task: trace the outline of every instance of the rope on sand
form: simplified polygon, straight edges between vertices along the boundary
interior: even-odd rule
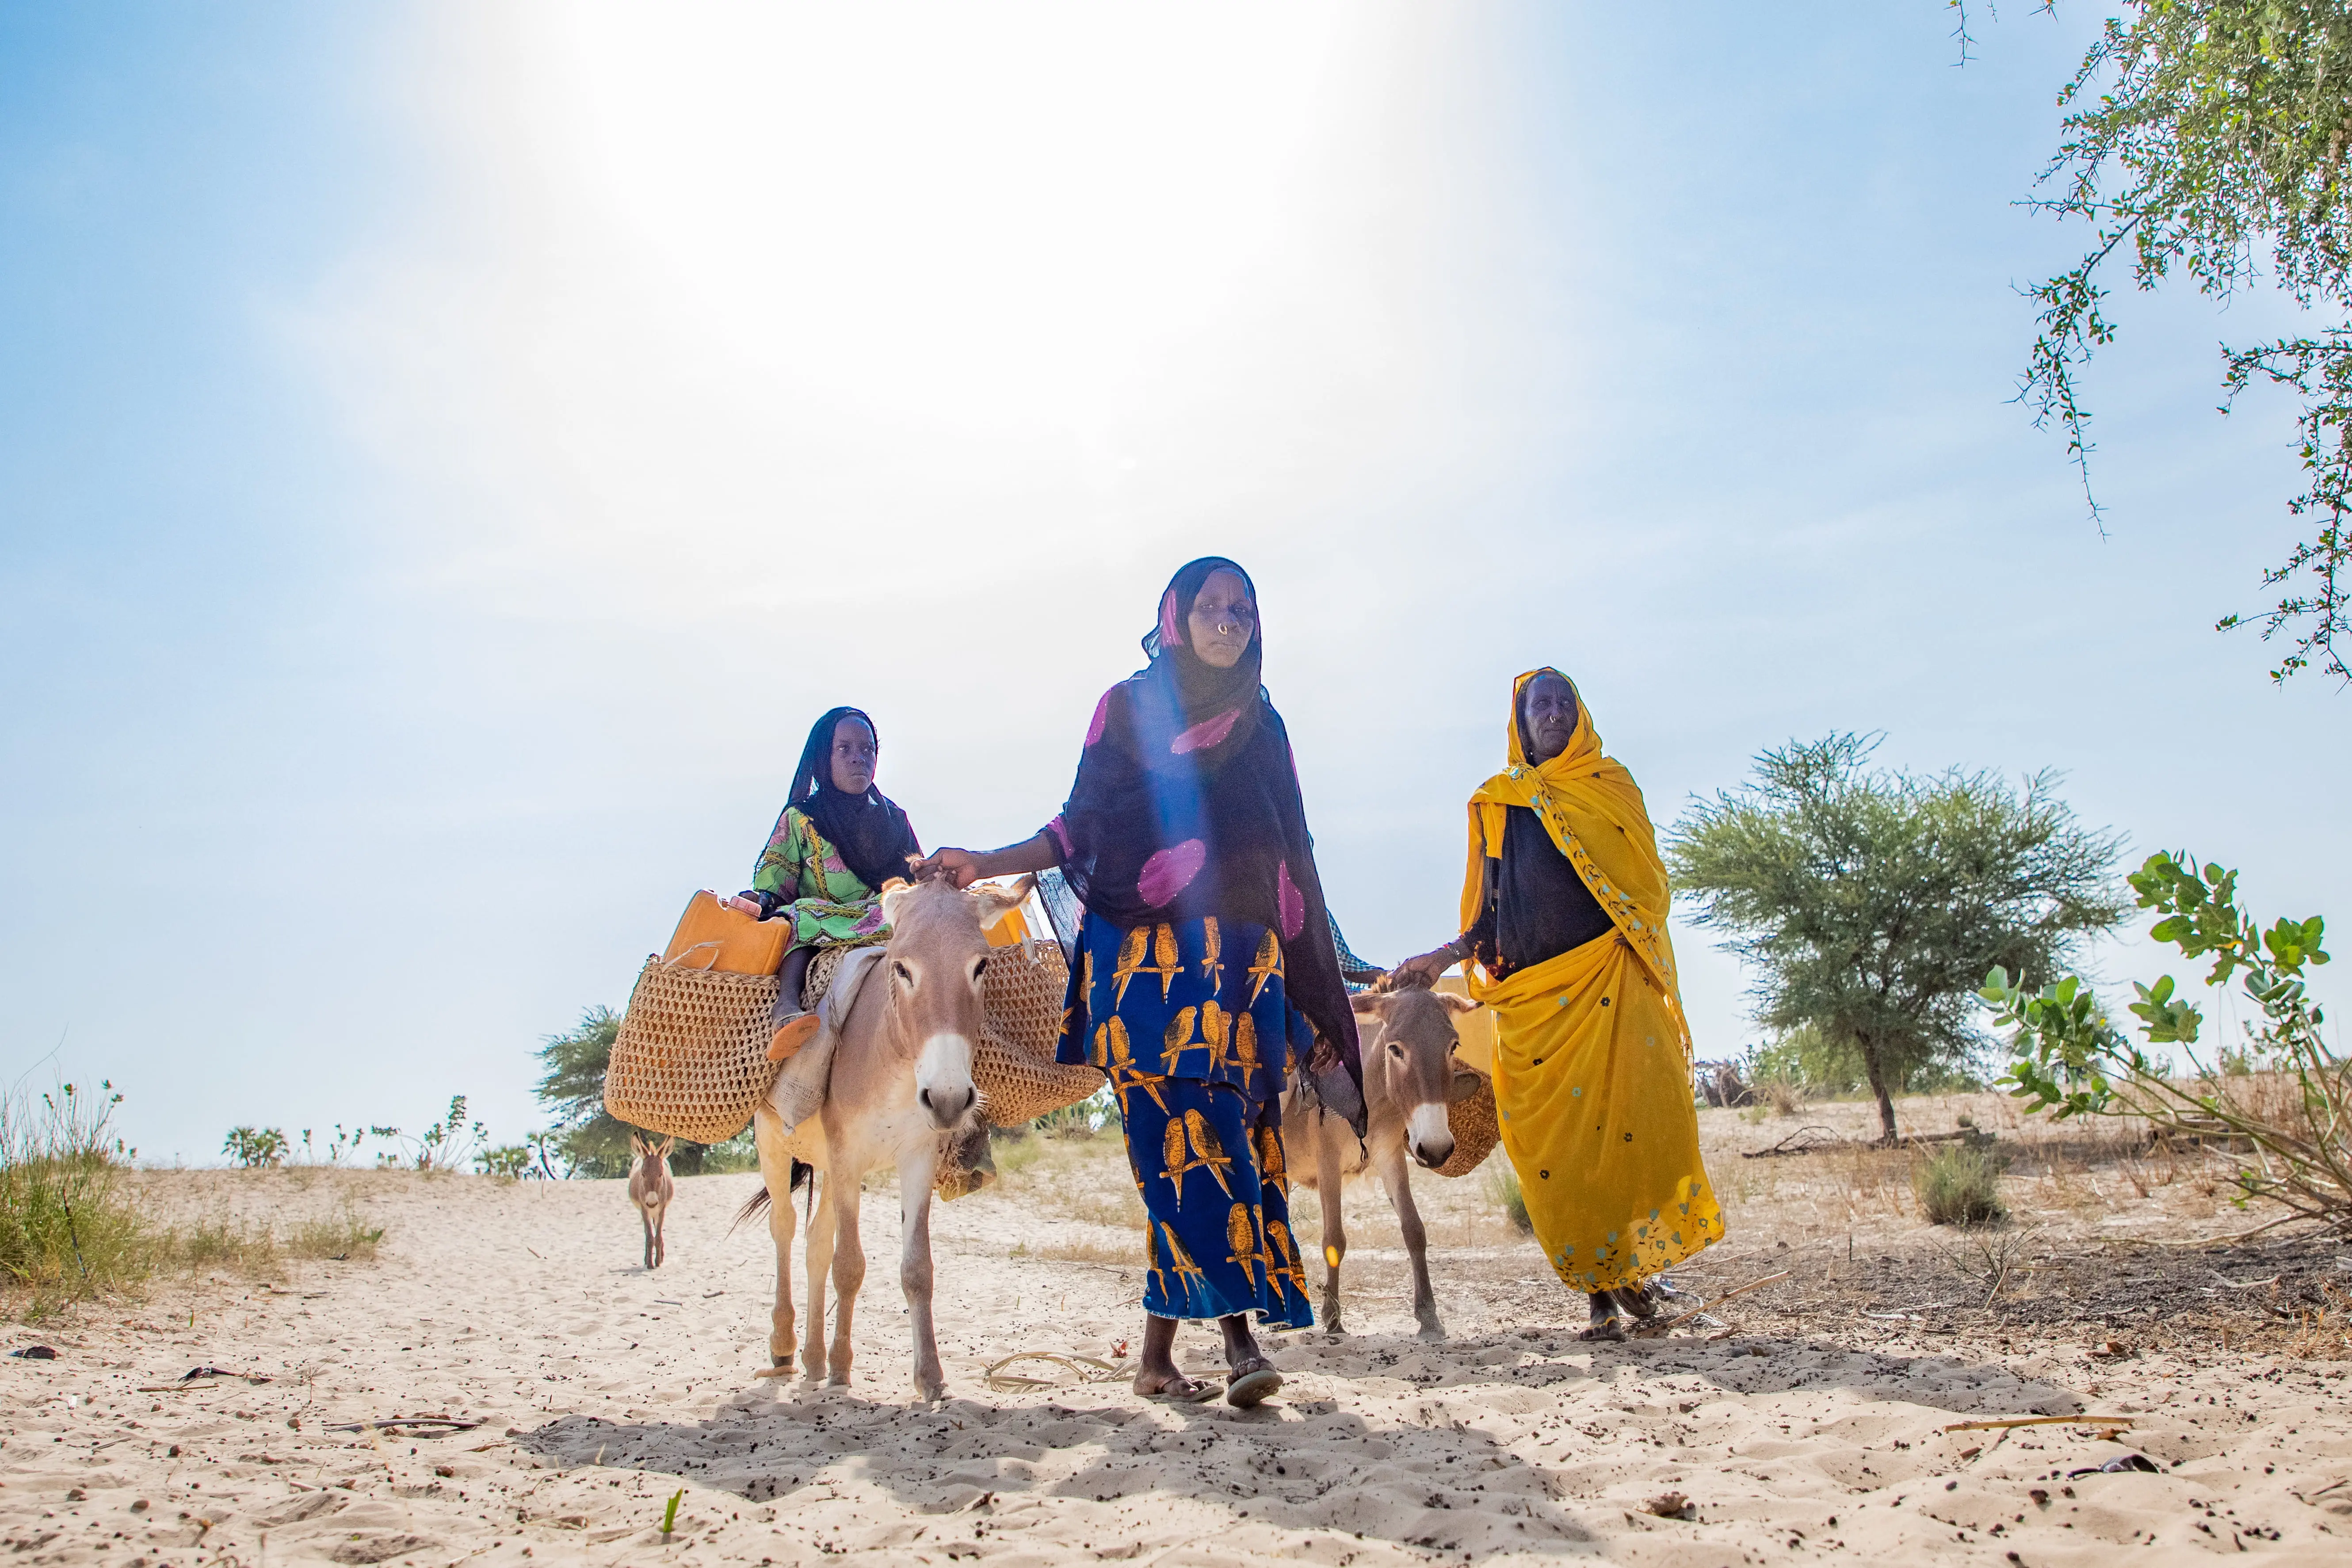
[[[1631,1325],[1626,1331],[1630,1335],[1646,1336],[1658,1334],[1704,1315],[1710,1310],[1737,1297],[1791,1278],[1792,1270],[1783,1270],[1736,1288],[1699,1308],[1679,1314],[1674,1318]]]
[[[1016,1362],[1034,1360],[1052,1363],[1076,1372],[1079,1384],[1115,1382],[1129,1375],[1127,1368],[1092,1357],[1065,1355],[1042,1352],[1022,1352],[1003,1359],[988,1367],[984,1375],[990,1388],[1003,1392],[1014,1392],[1058,1386],[1057,1380],[1029,1377],[1024,1374],[1007,1373],[1002,1370]]]

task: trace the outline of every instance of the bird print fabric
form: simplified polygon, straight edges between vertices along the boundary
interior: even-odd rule
[[[1250,923],[1211,917],[1121,930],[1090,914],[1082,928],[1058,1058],[1102,1069],[1119,1104],[1132,1172],[1148,1213],[1146,1310],[1165,1318],[1202,1319],[1251,1311],[1277,1327],[1310,1327],[1314,1318],[1287,1217],[1288,1178],[1282,1163],[1278,1096],[1293,1054],[1311,1047],[1313,1033],[1284,993],[1281,946],[1272,931]]]

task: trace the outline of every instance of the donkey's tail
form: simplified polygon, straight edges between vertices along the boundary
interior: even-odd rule
[[[759,1215],[770,1205],[771,1197],[763,1183],[738,1211],[731,1221],[728,1234],[731,1235],[734,1229]]]
[[[743,1205],[739,1209],[730,1224],[729,1234],[744,1223],[759,1215],[771,1205],[772,1199],[764,1180]],[[813,1195],[813,1184],[811,1180],[814,1167],[795,1158],[790,1167],[790,1188],[795,1191],[808,1185]]]

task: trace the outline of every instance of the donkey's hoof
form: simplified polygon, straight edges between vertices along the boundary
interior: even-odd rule
[[[1447,1334],[1441,1323],[1433,1320],[1423,1320],[1416,1337],[1424,1342],[1439,1342],[1447,1339]]]

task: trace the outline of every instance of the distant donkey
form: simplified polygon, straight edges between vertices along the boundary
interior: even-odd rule
[[[629,1199],[639,1213],[645,1227],[645,1267],[649,1270],[658,1267],[664,1258],[663,1227],[667,1208],[675,1194],[675,1183],[667,1163],[675,1140],[665,1136],[657,1145],[634,1131],[630,1139],[635,1159],[628,1187]]]
[[[1447,1113],[1451,1102],[1478,1092],[1480,1076],[1457,1062],[1454,1016],[1479,1005],[1466,998],[1420,988],[1381,994],[1360,993],[1350,999],[1359,1019],[1368,1130],[1360,1142],[1343,1121],[1298,1105],[1296,1096],[1286,1096],[1282,1122],[1286,1164],[1293,1181],[1319,1190],[1326,1268],[1321,1315],[1328,1331],[1343,1333],[1339,1277],[1347,1245],[1340,1202],[1342,1182],[1368,1167],[1377,1170],[1400,1222],[1413,1279],[1413,1308],[1423,1339],[1444,1338],[1426,1260],[1426,1232],[1411,1194],[1406,1156],[1433,1171],[1446,1164],[1456,1146]],[[1301,1162],[1293,1152],[1311,1152],[1311,1160]]]

